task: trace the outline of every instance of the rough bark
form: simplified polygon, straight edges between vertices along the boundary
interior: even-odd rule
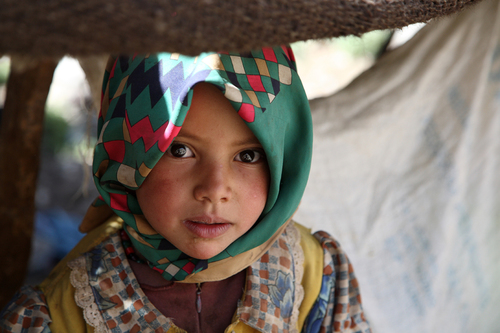
[[[295,41],[358,34],[377,29],[399,28],[415,22],[426,22],[431,19],[453,13],[480,0],[253,0],[158,0],[150,1],[128,0],[87,0],[83,1],[65,0],[2,0],[0,15],[0,53],[43,55],[79,55],[119,53],[169,51],[192,55],[211,50],[242,51],[269,45],[290,43]]]
[[[34,202],[39,160],[39,153],[42,134],[45,103],[57,61],[51,60],[36,61],[25,57],[12,57],[11,62],[11,69],[2,119],[0,133],[0,251],[2,255],[2,268],[0,272],[1,289],[0,296],[0,309],[4,306],[22,284],[26,273],[30,252],[35,206]]]

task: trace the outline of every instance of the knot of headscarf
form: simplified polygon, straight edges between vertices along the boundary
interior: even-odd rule
[[[106,204],[122,219],[134,246],[166,280],[193,282],[217,280],[229,277],[258,259],[269,247],[271,242],[280,234],[298,206],[304,191],[310,168],[312,144],[312,128],[309,104],[301,82],[297,74],[293,53],[289,47],[275,47],[262,49],[245,54],[227,53],[206,53],[193,57],[167,53],[114,57],[110,58],[104,77],[102,102],[98,123],[98,139],[95,150],[93,169],[95,183],[101,196],[95,205]],[[266,205],[259,219],[249,231],[227,247],[225,251],[207,260],[192,258],[181,252],[151,227],[144,217],[135,194],[151,170],[162,156],[179,132],[191,102],[194,86],[200,82],[210,83],[219,88],[261,143],[266,154],[271,177]]]

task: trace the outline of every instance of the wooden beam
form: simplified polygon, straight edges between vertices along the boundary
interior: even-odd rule
[[[2,253],[2,267],[0,271],[0,280],[2,284],[0,295],[0,309],[4,306],[23,283],[27,269],[30,253],[35,207],[34,201],[39,163],[39,153],[42,135],[45,104],[57,61],[53,60],[37,60],[24,57],[11,57],[11,70],[7,86],[7,91],[0,131],[0,253]]]
[[[393,29],[454,13],[479,0],[263,0],[256,1],[240,0],[162,0],[148,1],[126,0],[109,0],[104,3],[100,0],[59,0],[43,1],[21,0],[3,0],[0,12],[0,53],[42,55],[80,55],[170,51],[194,55],[206,51],[244,51],[265,46],[285,44],[296,41],[358,34],[377,29]]]

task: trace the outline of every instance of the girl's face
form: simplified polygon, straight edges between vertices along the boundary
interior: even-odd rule
[[[207,83],[200,83],[195,87],[191,106],[180,133],[162,158],[156,165],[136,193],[139,204],[147,220],[155,230],[185,254],[198,259],[208,259],[220,253],[251,228],[263,211],[267,198],[269,182],[269,170],[263,149],[258,140],[233,108],[229,102],[215,86]]]

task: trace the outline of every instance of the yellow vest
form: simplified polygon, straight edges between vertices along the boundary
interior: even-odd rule
[[[95,247],[111,235],[121,229],[123,223],[120,218],[114,217],[85,236],[71,252],[58,264],[44,282],[39,286],[46,298],[52,321],[50,328],[53,333],[59,333],[72,332],[77,333],[94,332],[94,328],[85,322],[83,311],[75,302],[75,289],[70,282],[70,275],[71,271],[67,263]],[[301,244],[304,254],[304,271],[303,278],[301,283],[304,289],[304,298],[299,308],[298,331],[300,332],[307,316],[319,294],[322,282],[324,255],[323,250],[318,242],[311,234],[309,229],[295,223],[295,225],[300,232],[301,238]],[[238,319],[235,314],[233,323],[224,331],[230,333],[243,333],[260,332]],[[180,333],[185,331],[173,325],[166,333]]]

